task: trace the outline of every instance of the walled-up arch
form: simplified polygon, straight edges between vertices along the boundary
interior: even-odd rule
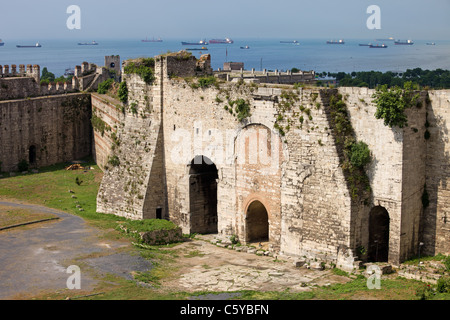
[[[369,240],[368,257],[369,261],[376,262],[387,262],[389,257],[389,238],[390,220],[388,211],[384,207],[380,206],[376,206],[370,211],[369,218]]]
[[[280,247],[281,231],[281,185],[282,167],[284,159],[284,146],[278,133],[262,123],[251,123],[240,130],[236,138],[235,151],[235,163],[237,211],[238,211],[237,220],[242,221],[244,226],[237,229],[238,236],[247,243],[256,242],[269,242],[269,247],[275,250]]]
[[[189,192],[190,226],[190,232],[205,234],[217,232],[217,224],[218,220],[217,211],[217,187],[218,171],[216,165],[209,159],[203,156],[197,156],[190,162],[189,175]]]

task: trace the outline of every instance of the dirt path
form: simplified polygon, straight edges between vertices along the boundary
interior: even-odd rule
[[[103,268],[109,264],[93,264],[98,270],[127,276],[133,267],[133,259],[140,259],[138,255],[129,260],[129,269],[121,263],[115,263],[115,260],[123,261],[123,256],[115,251],[124,246],[124,242],[116,242],[99,240],[100,231],[88,225],[82,218],[56,210],[34,205],[30,205],[7,202],[0,202],[0,206],[23,208],[40,213],[51,213],[61,218],[53,222],[41,223],[29,228],[18,228],[0,232],[0,299],[13,299],[36,295],[45,291],[55,291],[67,289],[67,280],[72,274],[67,273],[67,269],[76,258],[92,255],[104,259],[107,255],[114,266],[111,271]],[[90,292],[97,282],[91,274],[81,269],[81,289],[85,292]],[[151,263],[144,260],[144,270],[151,268]]]

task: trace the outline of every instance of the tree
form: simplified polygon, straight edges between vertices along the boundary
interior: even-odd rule
[[[48,71],[47,67],[44,67],[42,70],[41,80],[47,81],[50,82],[54,82],[55,80],[55,75],[52,73]]]

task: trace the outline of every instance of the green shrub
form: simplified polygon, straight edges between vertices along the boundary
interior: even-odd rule
[[[208,87],[212,85],[215,85],[217,81],[215,77],[213,76],[209,76],[211,77],[199,78],[198,81],[198,85],[202,88]]]
[[[28,171],[29,167],[29,165],[27,161],[23,159],[24,160],[21,160],[18,164],[18,168],[19,172],[21,172]]]
[[[450,255],[446,257],[444,261],[444,266],[446,267],[446,271],[449,272],[450,272]]]
[[[450,277],[441,277],[437,282],[437,291],[440,293],[450,293]]]
[[[99,84],[97,92],[100,94],[105,94],[109,91],[111,87],[114,82],[114,79],[109,79]]]
[[[376,104],[377,108],[375,115],[376,119],[383,119],[386,126],[392,127],[397,126],[401,128],[405,127],[408,123],[406,113],[405,115],[405,110],[413,105],[417,104],[418,94],[413,95],[412,88],[413,86],[411,82],[406,82],[403,89],[397,86],[390,89],[389,90],[387,85],[379,86],[373,96],[374,100],[372,101]]]
[[[371,160],[371,156],[370,151],[367,144],[361,141],[356,143],[351,147],[351,153],[350,160],[353,166],[361,168],[368,164]]]
[[[246,118],[250,116],[250,105],[243,99],[239,99],[235,101],[234,100],[235,107],[235,111],[237,115],[238,120],[241,121]]]
[[[420,300],[425,300],[429,299],[434,295],[434,291],[431,285],[423,285],[416,290],[416,297]]]
[[[127,74],[138,74],[141,78],[146,84],[151,84],[156,79],[154,73],[155,60],[152,58],[143,58],[136,62],[131,62],[124,67],[124,73]]]

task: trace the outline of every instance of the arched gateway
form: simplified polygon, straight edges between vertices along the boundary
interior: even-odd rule
[[[389,253],[389,232],[390,220],[388,212],[384,207],[380,206],[376,206],[370,211],[369,222],[369,246],[368,255],[369,261],[376,262],[387,262]]]
[[[269,216],[267,210],[261,201],[255,200],[248,206],[246,214],[246,237],[247,242],[262,242],[269,241]]]
[[[217,186],[218,172],[214,163],[208,158],[201,156],[196,156],[192,161],[190,165],[189,176],[189,192],[190,214],[190,233],[200,233],[205,234],[217,232],[217,223],[218,219],[217,214]]]

